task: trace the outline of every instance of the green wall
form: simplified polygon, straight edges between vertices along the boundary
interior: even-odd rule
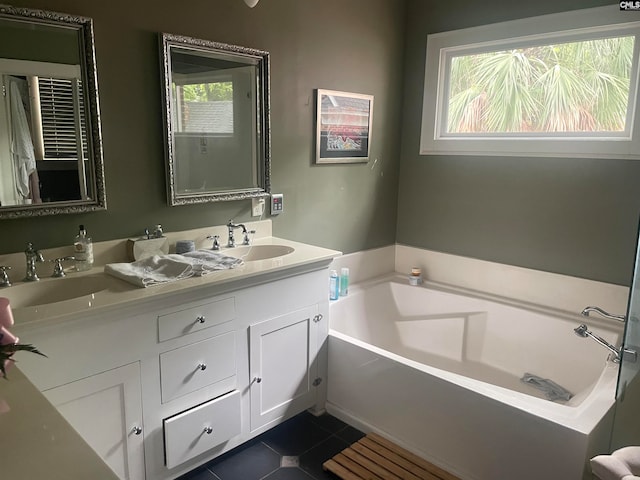
[[[350,252],[394,243],[395,238],[400,141],[405,10],[403,0],[264,0],[251,10],[240,0],[195,0],[188,2],[157,0],[82,2],[71,0],[21,0],[12,2],[14,6],[38,8],[92,17],[94,22],[108,206],[108,211],[79,215],[61,215],[28,219],[0,220],[0,254],[22,250],[27,240],[42,248],[71,244],[79,223],[84,223],[95,241],[127,237],[141,233],[144,228],[161,222],[167,232],[225,223],[231,218],[240,221],[250,220],[250,200],[191,206],[170,207],[166,204],[158,32],[166,32],[268,50],[271,56],[272,191],[285,194],[285,213],[273,219],[275,235]],[[318,88],[365,93],[375,95],[372,160],[368,165],[313,165],[315,128],[313,92]]]
[[[407,6],[403,122],[398,209],[397,242],[448,253],[625,285],[629,285],[633,266],[640,200],[640,161],[593,159],[418,155],[427,34],[543,14],[602,5],[612,5],[610,1],[542,0],[535,2],[513,2],[509,0],[492,0],[479,3],[465,0],[452,3],[418,0],[407,0]],[[637,14],[630,14],[630,20],[639,20]]]
[[[397,242],[422,248],[620,284],[629,284],[633,259],[640,200],[640,162],[611,160],[418,155],[426,38],[429,33],[585,7],[611,4],[603,0],[543,0],[536,2],[513,2],[505,0],[443,2],[420,0],[263,0],[252,10],[240,0],[196,0],[188,2],[151,1],[78,2],[71,0],[19,0],[13,4],[93,17],[94,23],[105,159],[108,211],[98,213],[0,221],[0,254],[22,250],[28,240],[42,248],[70,244],[79,223],[84,223],[96,241],[137,235],[144,227],[160,223],[171,231],[251,219],[249,200],[170,208],[166,204],[157,33],[162,31],[269,50],[272,64],[272,181],[274,192],[285,193],[285,214],[273,218],[276,235],[351,252]],[[367,165],[313,165],[315,119],[312,91],[319,88],[375,94],[372,159]]]

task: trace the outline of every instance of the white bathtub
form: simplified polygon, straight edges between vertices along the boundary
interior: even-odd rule
[[[587,478],[586,461],[591,455],[607,449],[613,411],[617,365],[607,361],[608,352],[591,340],[577,337],[572,330],[586,319],[591,330],[615,344],[619,343],[621,325],[538,307],[431,286],[409,286],[405,276],[394,275],[352,287],[348,296],[332,303],[330,313],[328,394],[327,409],[335,415],[361,428],[379,432],[466,480],[554,480],[577,480]],[[575,394],[568,402],[553,402],[544,398],[544,394],[520,380],[526,372],[551,380]]]

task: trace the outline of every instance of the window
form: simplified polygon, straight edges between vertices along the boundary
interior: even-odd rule
[[[421,153],[498,155],[585,156],[593,157],[640,158],[640,126],[636,107],[640,22],[631,22],[634,18],[616,7],[604,7],[570,12],[432,35],[428,37],[421,145]]]
[[[53,160],[78,159],[76,124],[76,112],[74,107],[73,80],[47,77],[39,77],[38,80],[42,127],[42,145],[39,150],[44,152],[44,159]],[[80,123],[80,129],[84,158],[88,158],[87,132],[85,122],[82,82],[78,81],[78,100]]]
[[[233,81],[204,81],[200,83],[194,83],[181,85],[173,84],[174,92],[174,98],[178,99],[176,104],[174,122],[177,127],[177,132],[184,133],[232,135],[234,131],[233,88]]]

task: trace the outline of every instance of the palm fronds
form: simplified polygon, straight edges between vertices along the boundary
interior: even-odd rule
[[[623,131],[625,126],[630,86],[630,76],[633,63],[634,36],[628,36],[514,49],[452,57],[449,79],[449,103],[447,123],[449,133],[567,132]]]

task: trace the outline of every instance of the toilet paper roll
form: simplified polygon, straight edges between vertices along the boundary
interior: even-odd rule
[[[9,299],[4,297],[0,297],[0,326],[11,327],[14,323],[13,317],[10,304]]]

